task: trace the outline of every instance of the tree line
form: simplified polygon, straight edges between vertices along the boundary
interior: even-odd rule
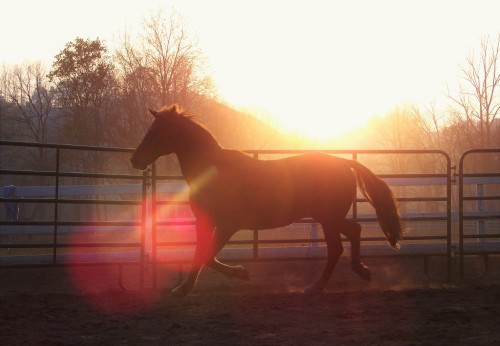
[[[366,137],[363,143],[366,147],[381,149],[436,149],[446,151],[451,157],[453,162],[458,162],[460,155],[467,150],[474,148],[500,148],[500,34],[496,38],[484,37],[481,41],[478,50],[471,50],[464,63],[460,68],[460,78],[455,87],[449,87],[443,91],[445,103],[438,105],[434,102],[430,102],[427,106],[407,104],[398,106],[383,118],[373,118],[369,126],[370,135]],[[486,158],[484,164],[491,167],[492,162]]]
[[[135,37],[125,33],[118,48],[111,53],[103,40],[77,38],[67,44],[55,58],[49,71],[40,61],[14,66],[4,66],[0,71],[0,138],[33,141],[43,143],[52,142],[78,144],[117,146],[134,146],[150,121],[147,115],[147,107],[156,107],[175,102],[189,107],[204,98],[213,98],[215,94],[210,77],[204,72],[203,55],[198,47],[196,38],[187,33],[179,16],[172,14],[168,17],[160,12],[144,20],[142,32]]]
[[[0,70],[0,135],[2,139],[26,140],[44,143],[48,142],[132,147],[137,144],[150,122],[147,112],[147,107],[157,107],[176,102],[190,109],[200,109],[200,104],[216,98],[216,91],[208,74],[204,71],[205,61],[196,39],[187,32],[180,17],[174,13],[167,16],[159,12],[144,20],[142,31],[136,35],[124,34],[118,47],[111,53],[101,39],[77,39],[68,43],[55,58],[49,70],[40,62],[4,67]],[[498,88],[500,81],[500,36],[494,38],[486,37],[481,41],[479,49],[471,52],[462,68],[457,90],[445,92],[449,103],[446,110],[439,110],[432,103],[427,107],[412,105],[401,106],[382,118],[371,120],[371,136],[365,136],[364,147],[388,149],[441,149],[451,154],[454,159],[467,149],[477,147],[488,148],[500,146],[500,104]]]

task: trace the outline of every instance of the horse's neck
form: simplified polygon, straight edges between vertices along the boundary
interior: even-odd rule
[[[175,151],[179,160],[182,172],[188,184],[191,184],[204,175],[206,171],[211,169],[218,154],[223,150],[216,140],[206,129],[199,125],[189,121],[185,126],[180,128],[180,134]]]
[[[205,147],[193,147],[177,150],[176,154],[178,158],[182,173],[185,178],[188,185],[191,185],[204,176],[207,172],[212,170],[215,164],[216,159],[218,155],[223,149],[217,144],[217,145]]]

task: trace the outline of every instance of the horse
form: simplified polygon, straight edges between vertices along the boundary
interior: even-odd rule
[[[304,293],[313,294],[323,292],[334,269],[343,252],[341,233],[345,235],[351,245],[351,269],[364,280],[371,281],[370,269],[360,261],[360,241],[361,225],[345,217],[355,200],[358,187],[376,211],[377,220],[390,245],[395,248],[399,247],[398,243],[402,238],[402,227],[395,197],[387,184],[366,167],[356,161],[333,156],[319,152],[310,153],[274,160],[258,160],[238,151],[223,148],[209,131],[176,105],[162,107],[159,111],[149,110],[154,119],[143,139],[132,154],[130,160],[134,169],[145,170],[161,156],[176,153],[182,173],[189,187],[189,203],[196,220],[196,247],[191,269],[185,280],[171,291],[171,295],[186,296],[192,291],[203,266],[208,266],[227,276],[249,280],[249,274],[242,265],[230,266],[219,261],[216,256],[234,234],[241,229],[252,230],[271,229],[285,226],[307,217],[312,218],[321,224],[327,246],[327,260],[324,270],[318,279],[304,289]]]

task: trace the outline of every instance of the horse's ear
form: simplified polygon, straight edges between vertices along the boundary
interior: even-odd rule
[[[152,110],[148,108],[149,112],[156,118],[158,117],[159,113],[156,111]]]
[[[172,105],[171,109],[171,113],[175,115],[182,115],[184,113],[182,109],[178,104],[173,104],[175,105]]]

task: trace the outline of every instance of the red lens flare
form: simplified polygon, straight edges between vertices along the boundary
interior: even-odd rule
[[[74,288],[87,303],[98,311],[109,314],[130,315],[144,310],[154,305],[159,299],[158,294],[149,290],[139,291],[141,275],[143,275],[143,286],[146,286],[144,275],[140,270],[140,246],[129,246],[133,244],[140,244],[140,226],[133,229],[127,230],[116,228],[96,231],[82,230],[74,230],[67,240],[71,246],[65,255],[68,265],[68,275]],[[120,289],[120,284],[123,280],[128,287],[138,292],[126,292]],[[118,263],[134,263],[138,265],[124,265],[121,276]],[[111,243],[123,243],[125,246],[105,246],[106,242]]]
[[[210,218],[193,204],[182,200],[178,203],[172,202],[177,197],[163,196],[164,200],[169,201],[169,203],[157,206],[156,218],[157,222],[156,233],[156,239],[157,243],[156,258],[161,267],[164,271],[169,272],[169,279],[173,280],[180,275],[185,278],[186,273],[191,270],[195,256],[195,251],[197,247],[206,255],[203,261],[205,262],[214,256],[213,232],[214,226]],[[179,282],[170,282],[165,285],[169,287],[176,286]],[[197,234],[196,228],[201,226],[205,231]]]
[[[158,204],[156,211],[156,260],[165,270],[175,272],[188,270],[193,259],[196,240],[195,225],[195,219],[188,204],[184,201],[178,201],[172,202],[171,196],[166,198],[171,203],[165,204]]]

